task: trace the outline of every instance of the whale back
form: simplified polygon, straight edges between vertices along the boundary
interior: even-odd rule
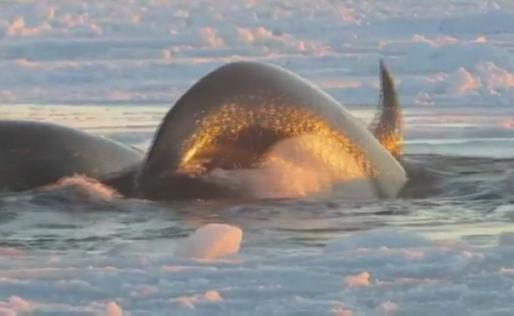
[[[0,121],[0,191],[22,191],[32,189],[52,183],[63,177],[79,174],[98,179],[123,172],[138,165],[142,160],[142,153],[103,137],[96,136],[74,129],[53,124],[27,121]]]
[[[270,152],[283,152],[276,147],[289,139],[298,139],[301,145],[286,143],[283,147],[292,149],[292,156],[321,147],[311,142],[323,142],[326,150],[317,155],[336,168],[324,171],[345,174],[338,180],[358,180],[362,178],[371,179],[377,196],[389,197],[396,196],[406,180],[405,172],[399,164],[368,130],[334,99],[303,78],[278,66],[255,62],[236,62],[221,67],[208,74],[187,91],[167,114],[157,132],[150,150],[138,176],[138,188],[144,196],[163,198],[174,195],[173,190],[179,190],[177,179],[187,178],[192,181],[201,179],[203,175],[218,170],[250,169],[262,164]]]

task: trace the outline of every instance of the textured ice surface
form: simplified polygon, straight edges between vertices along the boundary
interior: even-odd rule
[[[264,60],[282,65],[309,78],[347,104],[376,104],[378,59],[383,57],[398,80],[400,95],[404,104],[470,104],[479,105],[498,104],[509,105],[513,97],[514,75],[513,39],[514,35],[514,6],[511,0],[430,1],[405,0],[399,1],[320,1],[294,0],[234,1],[226,0],[176,1],[124,1],[122,5],[115,1],[56,0],[52,1],[0,1],[1,73],[10,75],[0,77],[0,101],[7,103],[171,103],[201,75],[223,63],[241,59]]]
[[[352,247],[340,251],[326,252],[315,250],[277,255],[271,250],[260,249],[250,245],[242,250],[238,261],[205,262],[181,259],[167,254],[165,248],[156,253],[137,253],[112,251],[84,253],[73,251],[29,252],[1,258],[0,279],[0,292],[5,298],[0,304],[1,312],[5,314],[27,311],[45,315],[50,314],[72,315],[95,314],[120,315],[122,311],[135,315],[161,314],[216,315],[236,314],[241,315],[285,315],[301,313],[313,315],[338,315],[337,311],[345,310],[352,315],[438,315],[450,312],[456,315],[507,315],[514,310],[514,249],[511,244],[493,244],[484,248],[452,242],[427,241],[406,246],[398,247],[406,239],[421,240],[418,234],[405,232],[400,234],[383,231],[372,233],[364,232],[341,238],[340,242],[367,242],[371,237],[380,240],[365,247]]]

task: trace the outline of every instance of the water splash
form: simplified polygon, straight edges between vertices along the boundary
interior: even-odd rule
[[[236,188],[244,192],[249,196],[262,199],[293,198],[308,196],[315,194],[329,193],[335,185],[342,183],[338,190],[338,194],[345,192],[355,198],[371,198],[376,197],[376,191],[365,170],[336,140],[315,135],[303,135],[297,137],[286,139],[273,146],[263,159],[255,168],[235,169],[231,170],[223,169],[216,169],[204,176],[204,180],[216,182],[228,187]]]
[[[77,174],[70,177],[66,177],[62,178],[55,183],[46,186],[41,189],[41,191],[51,192],[54,191],[63,191],[81,200],[90,200],[111,201],[116,198],[120,197],[119,193],[111,187],[105,185],[95,179],[82,175]]]

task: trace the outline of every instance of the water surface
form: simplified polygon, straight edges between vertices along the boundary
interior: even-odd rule
[[[263,201],[199,201],[158,203],[144,200],[120,198],[104,186],[82,186],[49,192],[4,194],[0,195],[0,299],[4,307],[24,311],[23,306],[38,315],[88,315],[96,313],[112,301],[133,315],[205,315],[318,314],[409,315],[419,312],[429,315],[452,311],[459,315],[496,313],[505,316],[514,309],[514,142],[513,109],[491,107],[459,108],[414,107],[405,110],[406,142],[405,163],[411,171],[409,183],[399,199],[372,201],[350,201],[337,198],[337,194],[323,199],[312,198]],[[80,128],[146,150],[156,127],[167,110],[166,106],[18,106],[1,106],[8,119],[26,119],[52,121]],[[240,253],[222,260],[207,261],[178,258],[173,255],[175,248],[195,229],[207,223],[228,223],[244,229],[244,239]],[[372,117],[374,108],[354,106],[351,110],[366,123]]]

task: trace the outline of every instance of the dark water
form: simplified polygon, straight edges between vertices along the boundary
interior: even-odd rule
[[[391,226],[451,238],[459,237],[472,239],[478,242],[487,242],[514,220],[512,209],[514,202],[514,159],[457,157],[440,155],[405,155],[403,163],[409,174],[409,181],[398,199],[365,201],[350,201],[337,198],[337,192],[332,196],[321,199],[292,199],[261,201],[196,201],[163,203],[117,197],[100,184],[89,186],[79,182],[77,186],[67,187],[46,192],[31,192],[1,195],[0,200],[0,223],[1,245],[23,249],[100,250],[115,246],[121,242],[141,243],[145,245],[154,241],[173,240],[187,236],[195,228],[211,222],[229,223],[241,227],[247,235],[247,241],[255,245],[272,245],[276,247],[299,247],[322,246],[335,237],[356,231]]]

